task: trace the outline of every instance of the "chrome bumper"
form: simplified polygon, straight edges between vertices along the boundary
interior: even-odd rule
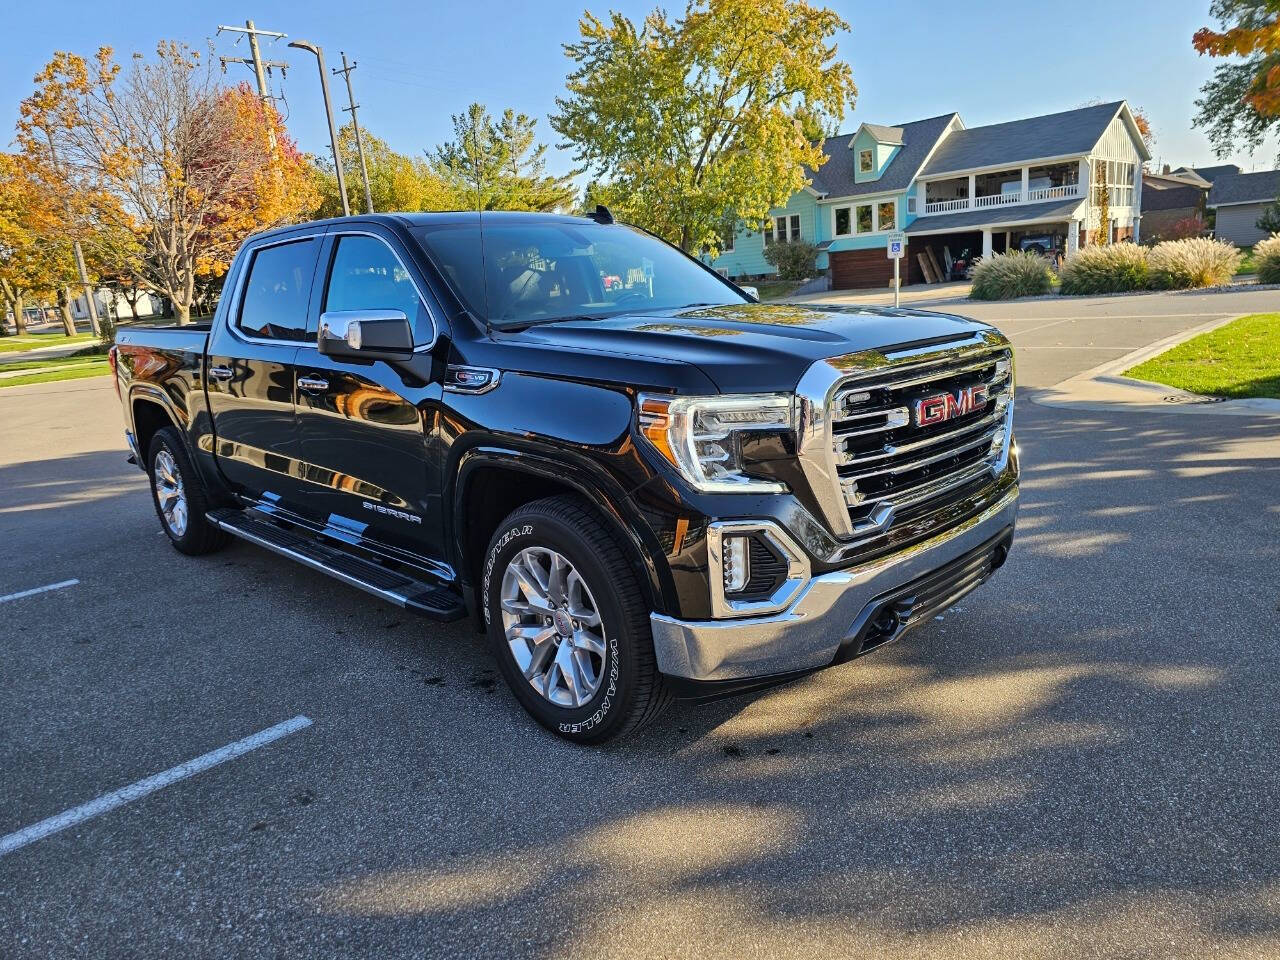
[[[887,558],[811,578],[784,612],[764,617],[698,621],[684,621],[652,613],[651,624],[659,671],[672,676],[701,681],[739,680],[816,669],[831,664],[844,641],[876,599],[965,555],[1016,522],[1018,491],[1016,487],[990,507],[960,525]]]

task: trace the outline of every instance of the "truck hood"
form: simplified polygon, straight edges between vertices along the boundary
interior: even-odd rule
[[[816,360],[869,350],[885,350],[921,341],[959,339],[990,328],[988,324],[948,314],[900,309],[858,308],[819,304],[740,304],[681,310],[659,315],[652,313],[619,316],[603,320],[563,321],[532,327],[511,338],[545,347],[690,364],[700,369],[722,392],[768,392],[793,390],[805,370]]]

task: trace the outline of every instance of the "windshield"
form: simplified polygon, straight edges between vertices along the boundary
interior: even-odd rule
[[[481,228],[475,224],[444,224],[419,228],[414,232],[470,310],[496,327],[514,327],[571,318],[598,319],[625,313],[677,309],[690,306],[748,302],[744,296],[674,248],[641,231],[622,225],[556,221],[496,222],[489,220]]]

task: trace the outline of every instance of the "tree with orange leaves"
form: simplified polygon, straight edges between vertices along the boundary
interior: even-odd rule
[[[1206,129],[1216,152],[1220,157],[1229,155],[1238,143],[1251,151],[1259,147],[1270,133],[1280,127],[1280,0],[1214,0],[1209,10],[1221,29],[1202,28],[1193,36],[1193,45],[1199,54],[1232,59],[1215,67],[1214,76],[1201,87],[1194,124]]]
[[[319,203],[312,176],[274,111],[243,91],[228,90],[217,82],[212,59],[181,43],[162,41],[151,61],[136,55],[127,71],[115,62],[111,48],[102,47],[91,62],[73,53],[58,52],[36,78],[36,91],[23,102],[17,140],[32,175],[49,180],[90,217],[137,237],[142,254],[127,261],[139,284],[160,292],[171,301],[179,323],[188,323],[199,277],[222,275],[235,249],[248,233],[307,218]],[[56,168],[39,160],[52,154],[60,159]]]

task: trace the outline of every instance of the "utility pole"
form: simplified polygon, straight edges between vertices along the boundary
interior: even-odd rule
[[[343,74],[347,88],[349,105],[344,111],[349,112],[351,116],[361,169],[367,213],[373,213],[374,210],[366,161],[361,132],[357,117],[357,105],[354,100],[350,74],[357,67],[357,62],[348,63],[345,53],[342,50],[343,70],[335,69],[331,72],[335,75]]]
[[[322,48],[307,41],[298,40],[290,42],[289,47],[307,50],[317,57],[325,109],[330,133],[338,189],[341,197],[344,216],[350,216],[350,208],[346,190],[345,179],[342,160],[339,148],[338,134],[332,109],[328,80]]]
[[[219,57],[224,71],[228,63],[236,63],[250,66],[255,75],[258,94],[264,103],[272,99],[267,80],[267,75],[271,69],[278,68],[284,74],[288,67],[287,63],[280,61],[266,61],[262,60],[258,37],[265,36],[274,39],[284,39],[287,35],[281,32],[257,29],[253,20],[246,20],[244,27],[218,25],[218,33],[225,31],[233,33],[245,34],[249,37],[250,58],[230,57]]]

